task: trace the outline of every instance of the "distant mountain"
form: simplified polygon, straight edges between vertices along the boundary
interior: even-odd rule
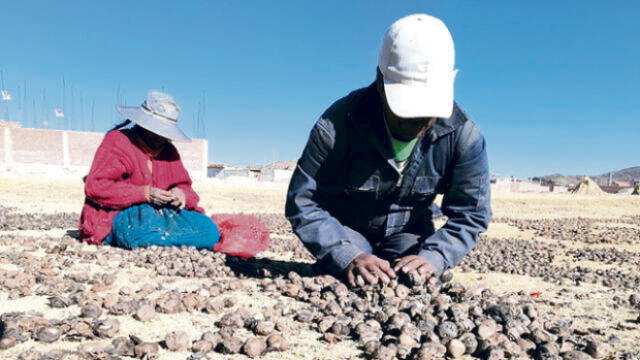
[[[609,172],[604,174],[596,175],[570,175],[570,176],[559,174],[555,174],[539,177],[535,177],[536,180],[540,179],[546,183],[552,183],[556,185],[576,185],[586,176],[591,177],[594,181],[600,185],[607,185],[609,181]],[[623,181],[632,183],[635,181],[640,181],[640,166],[614,171],[612,175],[612,179],[618,181]]]
[[[613,177],[614,180],[625,181],[631,182],[640,180],[640,166],[636,166],[638,167],[633,167],[617,171],[614,172]],[[609,175],[608,173],[597,176],[597,178],[604,178],[608,179]]]

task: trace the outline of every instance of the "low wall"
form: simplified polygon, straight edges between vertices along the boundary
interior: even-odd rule
[[[0,166],[2,170],[18,174],[55,176],[59,175],[80,176],[86,175],[91,165],[94,155],[104,136],[103,133],[55,130],[29,129],[1,126],[0,131]],[[193,179],[202,179],[207,177],[207,165],[208,141],[200,139],[195,139],[189,143],[178,142],[174,143],[180,154],[186,168]]]
[[[227,168],[220,172],[217,176],[217,178],[224,179],[226,179],[234,177],[246,178],[250,178],[250,173],[249,169],[245,168]]]
[[[292,177],[293,171],[291,170],[267,169],[261,169],[260,171],[252,170],[248,168],[208,168],[208,177],[220,180],[243,180],[265,182],[288,183]]]
[[[67,142],[69,154],[68,153],[69,161],[69,165],[74,166],[90,166],[93,160],[93,157],[98,147],[102,141],[104,134],[99,133],[65,132],[67,135]]]
[[[557,185],[559,186],[553,186],[553,188],[552,192],[557,193],[567,193],[569,192],[569,188],[566,186],[561,186]]]
[[[263,169],[260,174],[259,181],[275,182],[289,182],[293,174],[292,170],[267,169],[266,169]]]
[[[211,167],[213,168],[208,168],[208,172],[207,175],[209,178],[218,177],[224,170],[223,168],[215,167],[216,168]]]
[[[492,192],[528,192],[541,193],[550,192],[550,186],[542,185],[533,182],[523,181],[512,181],[508,180],[506,181],[500,181],[492,182],[490,185]],[[557,192],[563,192],[560,187]]]
[[[493,193],[504,192],[511,192],[511,182],[508,182],[500,181],[498,182],[494,182],[490,183],[491,192]]]
[[[544,186],[537,183],[528,182],[522,181],[517,182],[513,182],[511,190],[513,192],[532,192],[536,193],[549,192],[549,186]]]

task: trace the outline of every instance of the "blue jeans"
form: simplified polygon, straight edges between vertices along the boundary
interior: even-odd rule
[[[193,211],[168,208],[156,208],[149,204],[139,204],[128,208],[120,212],[115,218],[112,224],[112,230],[102,243],[104,244],[129,249],[152,246],[192,246],[198,249],[207,249],[211,250],[218,241],[220,237],[217,225],[206,215]]]

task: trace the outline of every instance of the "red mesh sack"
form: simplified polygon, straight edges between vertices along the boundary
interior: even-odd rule
[[[220,239],[212,250],[218,252],[233,256],[238,256],[244,258],[250,258],[267,249],[270,241],[269,231],[265,225],[255,216],[244,214],[215,214],[210,217],[218,226],[220,233]]]

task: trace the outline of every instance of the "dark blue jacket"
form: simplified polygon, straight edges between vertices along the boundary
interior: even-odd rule
[[[420,139],[403,173],[399,173],[395,165],[390,142],[383,116],[383,107],[374,83],[369,87],[357,90],[333,104],[321,117],[312,130],[308,142],[298,163],[289,187],[285,211],[295,233],[317,259],[329,259],[342,270],[361,252],[350,240],[350,233],[345,226],[357,231],[368,239],[383,239],[398,232],[410,232],[424,237],[419,254],[427,259],[439,273],[458,264],[474,246],[479,233],[486,231],[491,216],[488,165],[484,139],[476,125],[455,104],[452,116],[447,119],[438,118]],[[442,211],[449,219],[443,227],[435,232],[432,220],[432,204],[437,194],[443,194]]]

